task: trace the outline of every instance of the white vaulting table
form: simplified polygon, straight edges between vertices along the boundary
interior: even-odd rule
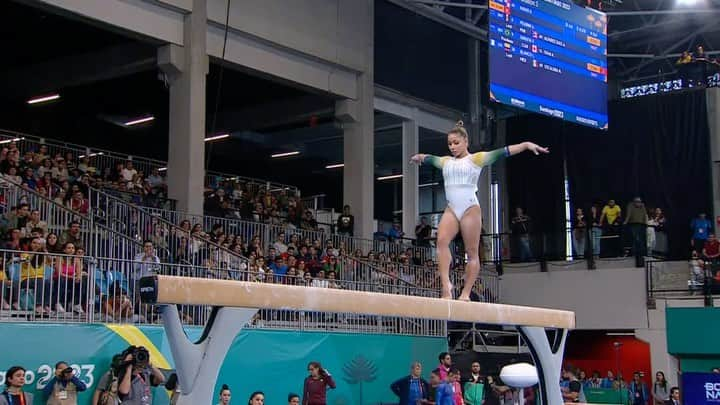
[[[489,303],[471,302],[412,296],[264,283],[157,275],[140,279],[140,289],[142,302],[163,305],[163,321],[174,358],[182,392],[179,404],[211,403],[218,372],[235,337],[260,309],[335,312],[430,319],[515,326],[527,343],[536,365],[540,382],[540,394],[543,404],[558,405],[563,403],[558,383],[567,331],[575,328],[575,314],[569,311]],[[194,344],[187,340],[175,304],[213,306],[214,310],[200,340]],[[550,342],[545,328],[557,330]]]

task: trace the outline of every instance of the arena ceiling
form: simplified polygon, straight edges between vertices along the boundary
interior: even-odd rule
[[[168,138],[168,91],[156,68],[156,43],[33,6],[31,1],[1,1],[0,45],[4,56],[0,71],[0,127],[131,154],[166,158]],[[250,175],[297,185],[311,193],[337,194],[342,187],[342,170],[328,170],[324,166],[342,162],[342,134],[333,121],[334,98],[226,66],[218,104],[220,65],[215,59],[211,65],[208,77],[207,133],[231,133],[230,140],[208,145],[207,161],[211,169]],[[467,102],[466,37],[484,38],[487,0],[451,0],[452,6],[441,0],[385,0],[376,2],[376,79],[387,78],[382,84],[433,102],[461,109]],[[624,81],[673,70],[674,54],[700,43],[709,51],[720,50],[719,13],[693,13],[677,11],[673,0],[626,0],[611,11],[610,22],[610,75]],[[403,166],[400,119],[380,113],[376,114],[376,175],[398,174]],[[420,142],[421,150],[441,154],[445,149],[443,135],[422,130]],[[26,99],[51,91],[62,91],[62,102],[40,108],[27,107]],[[152,113],[157,119],[150,125],[127,129],[116,122]],[[300,157],[281,160],[269,159],[272,153],[301,150]],[[700,9],[718,11],[720,7],[717,0],[706,0]],[[399,56],[398,49],[416,54],[386,64],[386,59]],[[422,171],[420,183],[433,182],[430,172]],[[454,7],[457,2],[473,8]]]

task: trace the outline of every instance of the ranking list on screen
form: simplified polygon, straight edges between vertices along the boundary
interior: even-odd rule
[[[489,33],[490,96],[491,100],[588,126],[606,129],[608,124],[607,109],[607,22],[605,14],[595,10],[578,6],[568,0],[489,0]]]

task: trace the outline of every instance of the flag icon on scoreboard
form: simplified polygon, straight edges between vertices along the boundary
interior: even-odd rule
[[[538,66],[537,60],[533,60],[532,64],[534,68],[537,68]]]
[[[531,48],[532,48],[532,52],[535,53],[539,52],[538,51],[538,50],[537,46],[533,44]]]

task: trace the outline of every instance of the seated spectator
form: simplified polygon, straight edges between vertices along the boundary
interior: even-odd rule
[[[276,281],[280,283],[286,274],[288,270],[288,266],[286,264],[284,260],[281,256],[277,256],[272,264],[271,262],[270,268],[276,277]]]
[[[41,238],[35,238],[31,241],[29,252],[21,254],[20,281],[19,285],[15,289],[15,297],[13,297],[13,303],[17,306],[20,294],[24,291],[32,290],[34,292],[35,308],[36,315],[41,316],[45,314],[50,315],[52,302],[51,297],[51,280],[45,278],[45,267],[50,262],[44,253],[44,247]]]
[[[306,210],[304,214],[300,224],[300,228],[304,230],[316,231],[318,228],[318,224],[310,210]]]
[[[285,244],[285,233],[281,231],[273,244],[273,246],[276,250],[278,253],[282,254],[286,253],[288,249],[288,245]]]
[[[70,209],[76,212],[84,215],[88,214],[89,210],[89,200],[86,199],[81,191],[76,191],[73,195],[72,199],[70,201]]]
[[[21,233],[20,229],[13,228],[8,232],[9,238],[3,243],[3,248],[9,250],[21,250]]]
[[[676,62],[676,65],[681,65],[691,63],[693,60],[693,56],[691,52],[687,51],[683,51],[680,57]]]
[[[57,300],[55,309],[59,313],[64,313],[67,306],[72,305],[72,309],[79,314],[84,314],[86,303],[85,284],[82,277],[88,274],[82,271],[82,260],[75,257],[76,246],[71,242],[66,242],[63,246],[63,252],[66,256],[56,258],[54,277],[56,281],[57,288],[56,292]]]
[[[704,268],[705,264],[703,260],[699,258],[698,252],[694,251],[693,250],[691,258],[689,262],[690,276],[690,280],[689,284],[690,288],[698,287],[704,285],[705,281],[705,272]]]
[[[121,176],[121,180],[122,179],[124,183],[130,183],[133,179],[138,173],[136,169],[134,168],[133,163],[132,161],[127,161],[124,168],[120,171]]]
[[[613,389],[616,382],[616,379],[613,372],[611,371],[607,371],[607,375],[606,376],[602,381],[601,388],[606,389]]]
[[[62,245],[59,241],[58,236],[54,233],[47,234],[45,248],[48,253],[62,253]]]
[[[39,228],[42,230],[43,236],[48,233],[48,226],[46,222],[41,220],[40,215],[40,210],[34,209],[30,211],[29,217],[26,222],[24,227],[21,232],[23,237],[27,237],[32,234],[34,229]]]
[[[80,235],[80,223],[76,221],[72,221],[69,225],[69,228],[63,232],[59,238],[58,242],[61,246],[65,246],[68,242],[73,244],[73,253],[75,247],[83,245]]]
[[[312,282],[311,286],[314,287],[327,288],[329,287],[329,283],[327,279],[325,279],[325,273],[323,270],[319,270],[316,275]]]

